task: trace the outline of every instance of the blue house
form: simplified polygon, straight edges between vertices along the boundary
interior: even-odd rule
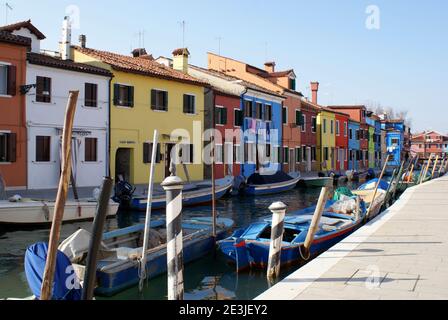
[[[404,130],[405,128],[403,120],[383,120],[381,125],[384,130],[386,130],[386,140],[387,152],[390,156],[388,164],[389,167],[399,167],[401,163],[402,159],[402,154],[404,139]]]
[[[358,162],[360,158],[360,142],[359,137],[360,123],[354,120],[350,119],[349,122],[349,159],[348,166],[349,170],[358,170],[359,168]]]
[[[244,162],[242,166],[242,175],[246,178],[257,172],[261,174],[272,174],[283,169],[280,160],[283,151],[282,140],[282,103],[284,98],[281,95],[267,94],[265,90],[259,92],[255,85],[249,85],[245,80],[242,84],[247,85],[247,91],[241,97],[241,107],[244,117],[243,127],[244,137]],[[264,163],[260,163],[260,155],[265,155]]]

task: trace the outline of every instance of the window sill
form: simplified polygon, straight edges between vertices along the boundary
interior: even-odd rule
[[[184,115],[189,116],[199,116],[199,114],[197,113],[183,113]]]
[[[103,108],[96,106],[89,106],[81,105],[82,108],[90,110],[99,110]]]
[[[0,98],[11,98],[14,96],[8,95],[0,94]]]
[[[41,102],[33,100],[32,102],[33,104],[42,105],[48,105],[46,106],[51,105],[56,105],[56,103],[52,102]]]
[[[32,161],[33,164],[40,165],[52,165],[56,163],[56,161],[47,161],[49,162],[45,161],[46,162],[42,161]]]
[[[114,105],[114,107],[121,109],[132,110],[133,108],[134,107],[126,106]]]
[[[13,163],[11,162],[0,162],[0,166],[3,165],[10,165]]]
[[[81,161],[82,164],[85,164],[90,165],[88,164],[95,165],[101,164],[104,162],[102,161]]]
[[[154,112],[161,113],[168,113],[168,110],[164,110],[154,109],[150,109]]]

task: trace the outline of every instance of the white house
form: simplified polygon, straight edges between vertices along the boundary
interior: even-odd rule
[[[43,54],[40,50],[40,38],[35,36],[36,30],[29,20],[20,28],[13,32],[32,39],[32,49],[27,58],[27,83],[29,87],[26,96],[26,111],[28,144],[28,175],[28,189],[49,189],[57,187],[60,175],[60,150],[62,131],[69,91],[79,90],[79,96],[74,120],[72,147],[72,166],[73,176],[77,187],[91,187],[100,185],[103,177],[108,175],[109,97],[109,86],[112,75],[109,71],[88,65],[72,62],[70,55],[70,47],[71,33],[67,17],[63,25],[63,39],[60,52],[52,55]]]

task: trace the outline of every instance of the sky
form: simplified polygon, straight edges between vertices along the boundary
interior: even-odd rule
[[[48,37],[42,44],[42,49],[57,50],[61,35],[61,27],[64,16],[68,14],[74,18],[73,42],[77,43],[79,34],[87,34],[87,47],[130,55],[131,49],[143,46],[154,56],[170,56],[173,49],[186,46],[191,53],[191,64],[206,67],[206,52],[215,52],[262,68],[265,61],[275,61],[279,70],[294,69],[297,76],[297,89],[309,98],[311,81],[320,81],[319,103],[324,105],[339,104],[364,104],[375,106],[391,107],[396,111],[408,111],[413,132],[430,129],[448,133],[448,106],[445,97],[448,90],[448,0],[417,1],[413,0],[317,0],[313,1],[291,0],[264,1],[260,0],[172,0],[168,1],[66,0],[7,0],[12,9],[7,11],[9,23],[28,19]],[[0,0],[0,24],[6,24],[6,2]]]

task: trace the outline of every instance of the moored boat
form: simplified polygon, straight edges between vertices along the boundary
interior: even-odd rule
[[[17,225],[47,225],[52,223],[55,201],[24,199],[19,199],[15,202],[4,200],[0,200],[0,224]],[[82,200],[78,201],[66,201],[64,211],[63,221],[64,223],[88,220],[92,220],[95,216],[97,204],[97,200]],[[110,200],[108,211],[108,216],[112,216],[116,215],[119,205]]]
[[[295,172],[288,174],[282,172],[278,172],[272,175],[262,175],[257,173],[252,175],[247,179],[247,183],[244,192],[247,195],[262,195],[279,193],[291,190],[295,188],[300,179],[300,174]]]
[[[315,176],[317,177],[304,177],[300,179],[300,183],[302,183],[307,187],[313,187],[317,188],[326,187],[331,187],[333,184],[334,179],[330,177],[321,177]]]

